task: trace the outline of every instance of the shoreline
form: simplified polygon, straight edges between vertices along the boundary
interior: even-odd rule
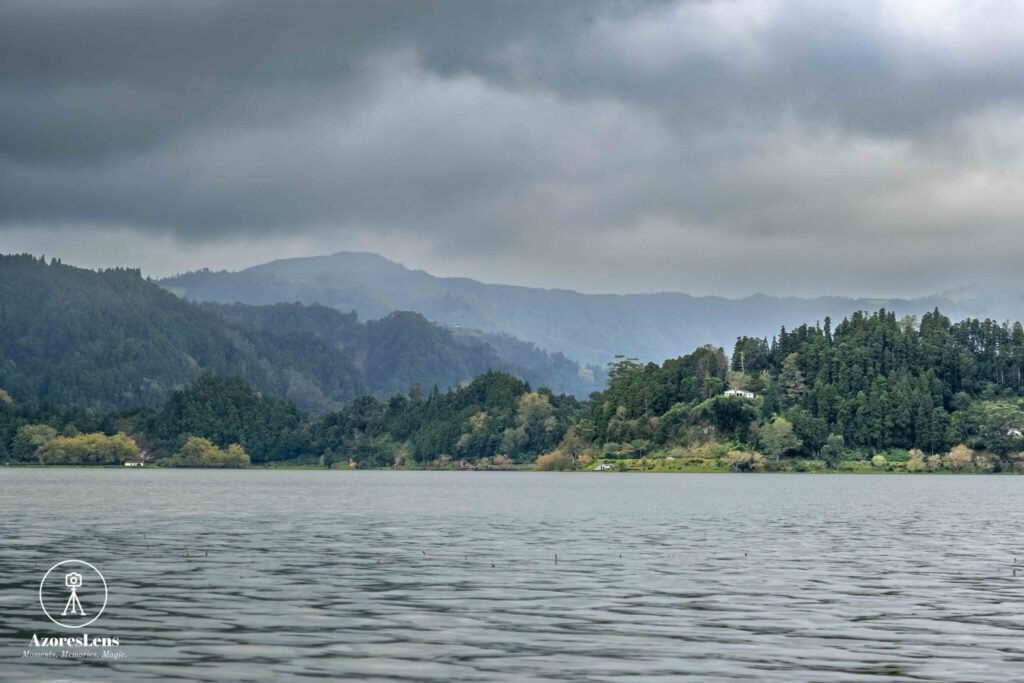
[[[67,469],[81,470],[186,471],[309,471],[343,473],[376,472],[409,473],[417,472],[480,473],[579,474],[612,474],[627,475],[650,474],[704,474],[727,475],[859,475],[882,476],[886,475],[907,476],[1018,476],[1024,473],[1011,471],[981,472],[924,471],[848,469],[807,470],[785,469],[742,472],[725,469],[691,468],[657,469],[630,469],[598,471],[592,468],[573,470],[553,470],[543,471],[530,468],[505,469],[415,468],[351,468],[337,469],[300,465],[255,465],[243,468],[164,467],[155,465],[144,467],[128,467],[113,465],[45,465],[25,463],[3,463],[0,468],[52,470]]]

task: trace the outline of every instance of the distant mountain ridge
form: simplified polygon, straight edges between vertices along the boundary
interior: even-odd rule
[[[385,397],[419,386],[423,392],[455,386],[494,369],[514,373],[538,387],[583,393],[600,387],[598,378],[582,379],[577,365],[518,342],[517,355],[506,360],[484,340],[430,323],[419,313],[394,312],[378,320],[360,322],[355,315],[324,306],[287,303],[266,306],[199,304],[179,298],[131,269],[86,270],[25,255],[0,256],[0,387],[20,402],[78,406],[97,410],[124,409],[158,404],[205,372],[225,377],[238,376],[263,393],[291,400],[305,410],[316,413],[337,409],[352,399],[368,394]]]
[[[654,362],[688,353],[698,346],[708,343],[730,349],[739,335],[771,337],[780,329],[830,317],[837,321],[857,310],[876,310],[881,307],[903,314],[920,315],[937,307],[954,319],[974,317],[1002,320],[1024,317],[1024,301],[1018,288],[966,290],[954,297],[940,295],[911,299],[825,297],[805,298],[758,295],[738,299],[670,293],[642,294],[584,294],[568,290],[551,290],[479,282],[466,278],[445,278],[405,267],[373,253],[341,252],[327,256],[296,258],[275,261],[236,272],[197,271],[162,280],[160,284],[188,298],[199,301],[259,304],[293,301],[322,304],[344,311],[354,311],[363,319],[379,318],[395,310],[415,310],[435,323],[478,330],[490,334],[507,334],[589,365],[602,366],[619,353]]]

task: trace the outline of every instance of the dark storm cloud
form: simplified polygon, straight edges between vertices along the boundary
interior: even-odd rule
[[[172,239],[181,253],[177,265],[204,265],[230,243],[259,260],[254,238],[321,252],[353,245],[418,255],[415,265],[485,277],[599,289],[678,288],[725,291],[855,291],[931,286],[944,278],[934,263],[980,253],[978,235],[1003,244],[1002,254],[1024,246],[1019,227],[1024,205],[1016,188],[1024,177],[1024,12],[1012,6],[934,2],[388,2],[106,2],[6,2],[0,26],[0,238],[30,247],[72,233],[91,235],[100,254],[105,240]]]
[[[4,151],[30,156],[80,157],[157,143],[196,126],[229,125],[298,115],[313,103],[338,104],[338,99],[358,100],[365,59],[391,51],[412,50],[443,71],[454,74],[486,60],[489,50],[535,28],[547,43],[556,29],[549,19],[559,18],[558,29],[571,30],[567,17],[586,15],[567,2],[546,13],[539,4],[458,2],[434,3],[379,0],[358,3],[329,0],[298,2],[226,2],[222,0],[155,3],[86,1],[46,2],[31,1],[6,5],[0,29],[0,63],[4,64],[5,113],[2,143]]]

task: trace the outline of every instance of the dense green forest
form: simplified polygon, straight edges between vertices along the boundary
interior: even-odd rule
[[[598,380],[581,376],[579,366],[556,354],[548,354],[517,340],[497,339],[500,350],[478,338],[434,325],[417,313],[397,312],[375,321],[359,322],[356,316],[318,305],[284,304],[265,306],[198,304],[185,301],[142,277],[138,270],[113,269],[96,272],[26,255],[0,256],[0,384],[17,402],[83,406],[98,411],[158,405],[206,371],[224,377],[239,377],[259,391],[290,401],[314,415],[337,409],[365,394],[383,397],[408,391],[413,386],[449,388],[490,370],[503,370],[560,391],[577,392]]]
[[[5,394],[0,397],[0,462],[47,462],[42,456],[52,439],[88,433],[129,434],[150,461],[169,459],[189,453],[197,436],[224,450],[237,443],[252,462],[287,461],[324,464],[352,462],[362,467],[443,465],[464,460],[476,464],[483,460],[498,466],[531,463],[538,456],[556,447],[581,408],[575,397],[530,390],[529,385],[506,373],[488,372],[458,389],[421,395],[418,389],[385,401],[370,396],[360,397],[342,410],[314,418],[302,413],[291,403],[259,394],[242,380],[205,374],[160,406],[97,416],[81,409],[59,409],[50,404],[32,407],[15,403]]]
[[[201,369],[224,375],[237,375],[256,385],[267,388],[272,381],[269,371],[261,368],[259,360],[217,316],[185,302],[145,281],[138,270],[114,269],[98,272],[66,266],[25,255],[0,257],[0,385],[19,403],[49,402],[60,405],[76,405],[100,411],[158,403],[166,399],[172,391],[193,381]]]
[[[161,404],[114,413],[14,401],[6,393],[0,396],[0,460],[44,463],[51,440],[86,433],[129,435],[150,460],[171,464],[238,463],[243,455],[254,463],[284,461],[331,467],[443,467],[575,469],[779,469],[1017,471],[1024,469],[1024,332],[1021,326],[973,320],[954,323],[936,310],[918,320],[882,310],[872,315],[856,313],[832,329],[831,321],[782,331],[773,339],[740,337],[730,355],[709,345],[659,365],[621,357],[610,365],[607,387],[584,401],[537,388],[504,372],[485,372],[466,384],[444,391],[412,389],[384,399],[365,395],[334,411],[312,417],[290,402],[258,391],[243,379],[204,374]],[[289,307],[251,313],[250,307],[236,307],[231,315],[288,316]],[[271,316],[266,323],[277,330],[282,320]],[[301,333],[301,320],[286,328]]]
[[[782,332],[772,340],[745,337],[738,339],[730,360],[721,350],[707,347],[659,366],[622,359],[613,365],[609,389],[591,403],[583,422],[595,435],[593,442],[606,455],[655,446],[685,446],[715,440],[751,450],[758,448],[771,458],[823,459],[832,466],[848,456],[903,451],[909,457],[943,453],[961,442],[982,453],[993,469],[1016,464],[1024,425],[1024,332],[1021,325],[969,320],[954,324],[937,310],[916,319],[881,310],[873,316],[858,312],[831,330],[831,321]]]

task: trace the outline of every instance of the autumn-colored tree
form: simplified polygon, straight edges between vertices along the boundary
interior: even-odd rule
[[[969,469],[973,466],[974,456],[974,452],[964,444],[960,444],[953,447],[942,460],[946,468],[954,472],[961,472]]]
[[[570,426],[567,430],[557,449],[562,451],[571,457],[575,462],[583,453],[587,446],[586,440],[579,434],[574,426]]]
[[[225,452],[224,467],[235,468],[247,467],[250,463],[250,457],[238,443],[229,445]]]
[[[250,458],[239,444],[230,444],[227,449],[222,450],[209,440],[201,437],[190,436],[180,450],[170,461],[171,465],[177,467],[228,468],[238,468],[247,467],[250,463]]]
[[[502,440],[502,450],[509,454],[521,452],[537,452],[553,446],[558,424],[554,414],[554,410],[547,395],[539,392],[530,392],[523,395],[518,402],[515,418],[516,426],[505,430]]]
[[[556,450],[538,457],[535,462],[535,469],[539,471],[566,471],[575,469],[575,463],[572,457],[560,449]]]
[[[491,461],[491,468],[500,470],[511,469],[514,464],[512,460],[506,456],[500,454],[493,457]]]
[[[120,464],[128,460],[137,459],[140,455],[140,449],[130,437],[122,433],[111,436],[100,433],[87,433],[74,436],[59,436],[47,442],[39,451],[40,461],[47,464],[94,464],[99,465]]]
[[[926,469],[925,454],[919,449],[911,449],[909,452],[909,457],[906,463],[907,472],[920,472]]]

